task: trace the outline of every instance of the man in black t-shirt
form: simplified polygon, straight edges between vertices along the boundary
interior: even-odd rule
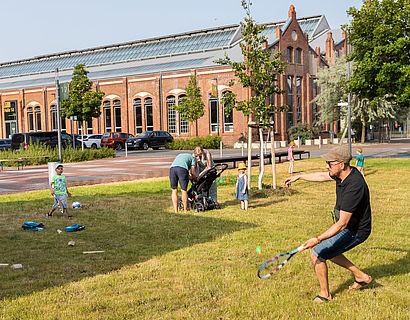
[[[363,272],[342,254],[366,240],[371,232],[371,211],[368,186],[360,172],[354,167],[350,167],[349,163],[352,157],[347,147],[336,147],[321,157],[326,160],[326,167],[329,172],[316,172],[288,177],[285,181],[285,185],[288,186],[299,179],[309,181],[336,181],[336,204],[334,209],[334,213],[336,222],[327,230],[317,237],[307,240],[303,245],[303,249],[315,248],[311,251],[311,259],[313,263],[315,272],[318,278],[320,286],[320,293],[312,300],[315,302],[324,302],[332,299],[329,291],[328,278],[328,272],[326,260],[330,260],[335,263],[347,269],[353,273],[355,280],[353,284],[349,289],[359,289],[367,285],[372,281],[372,277]]]

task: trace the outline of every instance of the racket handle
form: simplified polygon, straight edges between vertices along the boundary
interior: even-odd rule
[[[298,252],[302,250],[303,250],[304,247],[303,244],[296,249],[297,251]]]

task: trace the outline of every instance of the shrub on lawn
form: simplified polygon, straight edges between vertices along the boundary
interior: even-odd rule
[[[174,139],[173,142],[168,145],[171,149],[176,150],[192,150],[197,146],[199,145],[207,149],[215,149],[219,148],[220,140],[221,142],[221,137],[219,136],[209,136],[205,137],[197,137],[185,139]]]

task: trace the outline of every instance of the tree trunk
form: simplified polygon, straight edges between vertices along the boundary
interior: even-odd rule
[[[365,143],[365,139],[366,127],[366,122],[363,118],[362,123],[362,127],[361,138],[361,142],[362,144]]]
[[[264,143],[263,134],[263,130],[262,128],[258,128],[259,132],[260,142],[260,157],[259,155],[260,162],[259,166],[260,168],[259,172],[258,185],[258,189],[261,190],[262,190],[262,180],[264,172]]]
[[[275,157],[274,138],[274,126],[272,126],[271,135],[271,150],[272,176],[272,188],[275,189],[277,188],[276,179],[276,166]]]
[[[84,126],[83,125],[83,121],[79,121],[81,128],[81,147],[83,152],[84,150],[84,139],[83,141],[84,137],[84,133],[83,130]]]
[[[345,138],[348,128],[347,126],[346,126],[343,132],[343,134],[340,140],[339,145],[342,145],[343,143],[343,139]]]
[[[248,175],[248,189],[252,188],[251,187],[251,176],[252,158],[252,127],[248,125],[248,171],[247,169]]]

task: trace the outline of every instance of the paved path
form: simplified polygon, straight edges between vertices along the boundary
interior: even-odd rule
[[[95,160],[91,161],[65,164],[64,174],[66,175],[70,186],[86,185],[120,181],[137,180],[139,179],[168,176],[169,167],[175,156],[175,155],[185,151],[159,150],[154,151],[147,151],[129,152],[128,157],[125,157],[123,152],[119,154],[116,158]],[[48,170],[47,165],[26,167],[22,171],[15,168],[5,168],[5,170],[0,172],[0,195],[46,189],[48,188]],[[385,157],[402,158],[410,158],[410,140],[401,139],[392,143],[378,144],[353,145],[353,151],[360,146],[363,148],[365,157],[370,158],[381,158]],[[311,157],[318,157],[334,146],[332,145],[325,145],[320,149],[316,146],[303,146],[302,150],[309,150],[311,153]],[[223,151],[223,156],[238,155],[242,154],[241,150],[228,149]],[[220,157],[220,150],[212,150],[213,157]],[[255,149],[254,154],[259,153]],[[286,148],[282,148],[279,150],[286,150]],[[246,156],[246,149],[244,153]]]

